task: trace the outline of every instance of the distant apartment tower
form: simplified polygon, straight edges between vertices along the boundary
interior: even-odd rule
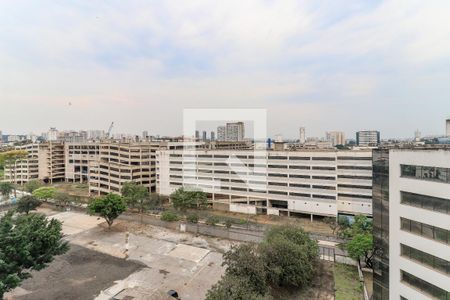
[[[47,133],[47,140],[50,141],[56,141],[58,139],[58,135],[59,133],[57,129],[52,127],[52,129],[51,127]]]
[[[143,139],[145,140],[149,138],[149,136],[148,131],[143,131],[142,136]]]
[[[225,141],[226,139],[226,126],[218,126],[217,129],[217,140],[220,141]]]
[[[202,133],[202,140],[205,141],[207,140],[207,133],[208,132],[204,131]]]
[[[435,148],[387,149],[381,148],[373,151],[373,213],[374,221],[373,238],[375,247],[373,296],[373,300],[398,299],[450,299],[450,148]]]
[[[370,131],[360,131],[356,132],[356,144],[359,146],[376,146],[380,144],[380,132],[378,131],[368,130]]]
[[[305,127],[300,127],[299,132],[299,140],[300,144],[304,144],[306,141],[306,131]]]
[[[341,145],[345,145],[345,135],[343,132],[339,131],[332,131],[330,132],[326,132],[326,140],[330,142],[333,145],[331,146]]]
[[[446,136],[449,137],[450,137],[450,119],[447,119],[446,122]]]
[[[244,123],[242,122],[236,122],[232,123],[227,123],[226,126],[226,140],[229,141],[243,141],[244,139],[245,134]]]
[[[215,140],[215,132],[213,131],[211,131],[210,136],[211,134],[210,138],[212,142],[213,141]]]
[[[200,134],[198,130],[196,130],[195,133],[195,138],[197,141],[200,137]]]

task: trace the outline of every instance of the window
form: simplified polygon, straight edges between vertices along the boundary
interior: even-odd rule
[[[401,244],[401,255],[409,259],[419,262],[428,266],[438,271],[446,274],[450,274],[450,262],[443,259],[424,252],[403,244]]]
[[[401,203],[405,205],[423,208],[424,209],[441,213],[450,214],[450,199],[446,199],[442,198],[434,197],[418,194],[407,192],[401,191]]]
[[[427,166],[403,165],[401,165],[401,177],[420,179],[420,180],[435,181],[450,183],[450,169],[448,168],[433,167]]]
[[[338,166],[338,169],[357,170],[372,170],[372,166]]]
[[[335,158],[333,157],[312,157],[312,160],[321,161],[335,161]]]
[[[432,297],[432,298],[448,300],[450,299],[450,292],[446,292],[446,291],[430,283],[402,270],[401,271],[401,281],[419,290],[425,294]]]
[[[411,220],[405,218],[401,218],[401,230],[407,231],[417,235],[443,243],[450,244],[450,232],[447,230],[441,228]]]

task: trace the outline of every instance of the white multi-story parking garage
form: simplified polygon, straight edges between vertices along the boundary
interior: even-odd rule
[[[180,187],[187,187],[201,189],[207,193],[213,206],[232,211],[255,214],[257,213],[289,216],[302,214],[328,216],[364,214],[372,215],[372,150],[347,151],[331,150],[287,151],[239,150],[199,150],[194,151],[178,150],[165,150],[157,152],[157,191],[164,195],[169,195]]]

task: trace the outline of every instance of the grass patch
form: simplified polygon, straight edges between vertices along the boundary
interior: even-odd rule
[[[361,283],[359,281],[357,267],[348,265],[335,263],[334,266],[334,270],[335,290],[336,288],[335,297],[336,300],[358,300],[362,299],[363,295],[363,291]]]

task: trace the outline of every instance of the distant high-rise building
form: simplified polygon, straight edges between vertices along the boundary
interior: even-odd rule
[[[208,132],[204,131],[202,133],[202,140],[205,141],[207,140],[207,133]]]
[[[278,143],[282,143],[283,142],[283,138],[281,134],[279,134],[275,135],[275,137],[274,142]]]
[[[380,144],[380,132],[371,130],[372,131],[360,131],[356,132],[356,142],[358,146],[376,146]]]
[[[300,136],[299,134],[299,140],[300,144],[304,144],[306,141],[306,131],[305,127],[300,127],[299,132]]]
[[[446,136],[449,137],[450,137],[450,119],[447,119],[446,122]]]
[[[345,145],[345,135],[343,132],[337,131],[332,131],[330,132],[326,132],[326,140],[330,142],[333,145],[331,146],[341,145]]]
[[[226,139],[226,126],[218,126],[217,129],[217,140],[220,141],[225,141]]]
[[[211,134],[210,138],[212,142],[213,141],[215,140],[215,132],[213,131],[211,131],[210,136]]]
[[[58,139],[58,135],[59,133],[57,129],[52,127],[52,129],[51,127],[47,133],[47,140],[50,141],[56,141]]]
[[[420,141],[421,137],[421,132],[417,129],[414,134],[415,140],[416,142]]]
[[[227,123],[226,126],[226,140],[229,141],[242,141],[244,140],[245,132],[244,123],[242,122],[236,122],[232,123]]]
[[[142,136],[142,138],[146,140],[147,138],[148,140],[149,136],[148,131],[143,131]]]
[[[1,129],[0,131],[0,145],[1,145],[3,141],[3,137]]]
[[[198,130],[196,130],[195,133],[195,138],[197,141],[200,137],[200,134]]]

